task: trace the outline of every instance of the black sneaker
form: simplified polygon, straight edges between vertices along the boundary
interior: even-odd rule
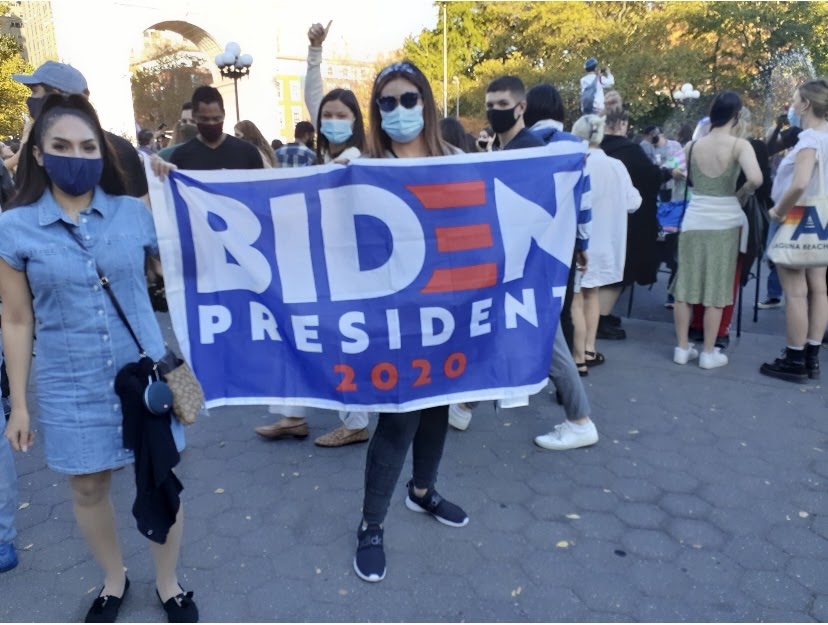
[[[688,338],[690,342],[697,343],[703,343],[704,337],[703,331],[690,328],[688,334]]]
[[[378,525],[368,525],[364,530],[361,523],[358,532],[358,544],[353,566],[356,573],[362,580],[369,582],[380,582],[386,577],[386,562],[383,544],[384,529]]]
[[[613,327],[621,327],[622,319],[618,316],[610,314],[608,315],[601,315],[600,320],[602,320],[609,325]]]
[[[444,499],[438,494],[434,488],[427,491],[423,497],[419,497],[414,494],[413,480],[407,483],[408,495],[405,504],[408,509],[417,512],[430,514],[440,522],[451,527],[462,527],[469,523],[469,519],[465,512],[458,506]]]
[[[810,379],[820,379],[820,369],[819,358],[820,346],[808,344],[805,347],[805,362],[807,374]]]
[[[723,336],[717,337],[715,343],[715,347],[719,347],[721,351],[729,348],[730,340],[729,335],[725,335]]]
[[[796,350],[786,349],[783,353],[783,357],[775,359],[774,363],[764,363],[760,368],[760,373],[767,376],[791,382],[807,382],[808,378],[808,373],[806,368],[804,350]]]
[[[626,339],[626,333],[624,329],[607,325],[603,326],[599,326],[596,336],[597,339],[608,340],[622,340]]]

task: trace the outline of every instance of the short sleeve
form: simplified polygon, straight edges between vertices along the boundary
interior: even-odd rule
[[[141,202],[137,202],[135,209],[139,216],[143,241],[143,245],[148,256],[159,256],[159,251],[158,240],[153,217],[151,211],[146,205]]]
[[[21,271],[25,271],[25,261],[18,246],[16,232],[16,221],[7,213],[0,216],[0,257],[10,266],[16,270]]]
[[[825,146],[815,131],[809,129],[800,133],[795,148],[797,152],[803,149],[813,149],[818,150],[822,149],[824,152]]]

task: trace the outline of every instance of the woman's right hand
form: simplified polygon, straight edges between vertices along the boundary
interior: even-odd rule
[[[34,441],[35,437],[35,433],[30,430],[30,417],[26,409],[16,409],[12,406],[12,411],[8,422],[5,429],[5,436],[13,448],[17,451],[28,452]]]
[[[308,32],[308,38],[312,47],[321,47],[326,38],[333,20],[330,20],[327,26],[323,27],[321,23],[316,23],[311,26]]]

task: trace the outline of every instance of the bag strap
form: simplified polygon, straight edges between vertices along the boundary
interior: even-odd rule
[[[97,263],[97,261],[93,259],[101,287],[108,295],[115,309],[118,316],[125,326],[138,349],[140,357],[144,357],[147,355],[128,319],[124,311],[111,288],[110,282]],[[86,251],[88,251],[80,245],[71,229],[69,224],[62,220],[60,221],[65,227],[71,238],[77,242],[79,246]]]
[[[692,154],[695,143],[695,141],[691,141],[690,146],[687,162],[687,175],[686,182],[685,201],[687,201],[687,192],[689,187],[692,186],[691,170],[692,160]]]
[[[816,151],[816,164],[818,169],[819,183],[819,196],[825,196],[825,182],[824,161],[824,157],[822,144],[820,144]]]
[[[111,288],[110,281],[102,271],[99,266],[95,262],[96,271],[99,277],[99,283],[108,295],[119,317],[124,324],[129,333],[136,345],[142,358],[147,355],[131,325],[125,313]]]

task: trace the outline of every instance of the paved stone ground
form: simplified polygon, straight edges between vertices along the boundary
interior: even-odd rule
[[[180,470],[187,519],[180,571],[185,587],[194,590],[204,621],[828,621],[828,408],[824,385],[791,385],[759,376],[758,365],[781,348],[781,310],[763,313],[764,334],[746,334],[730,348],[731,366],[712,372],[672,364],[672,327],[662,322],[627,320],[628,341],[600,345],[609,362],[585,379],[602,439],[596,447],[554,453],[534,447],[531,439],[564,418],[548,391],[536,395],[528,408],[496,413],[489,404],[480,408],[467,432],[450,431],[438,487],[443,494],[463,505],[472,519],[467,528],[453,529],[405,509],[402,485],[395,494],[387,522],[388,577],[380,584],[365,584],[353,574],[352,561],[361,499],[365,445],[325,451],[306,441],[266,442],[255,437],[253,426],[271,421],[264,408],[220,409],[191,429]],[[0,577],[0,621],[81,621],[101,582],[101,573],[87,553],[73,519],[65,479],[45,468],[40,445],[27,456],[18,456],[23,509],[18,514],[20,567]],[[163,622],[164,614],[155,597],[151,556],[131,517],[132,476],[129,470],[116,473],[113,493],[132,587],[121,620]],[[636,306],[666,322],[668,313],[659,312],[664,285],[636,290]],[[334,414],[321,412],[311,420],[312,438],[339,424]]]

